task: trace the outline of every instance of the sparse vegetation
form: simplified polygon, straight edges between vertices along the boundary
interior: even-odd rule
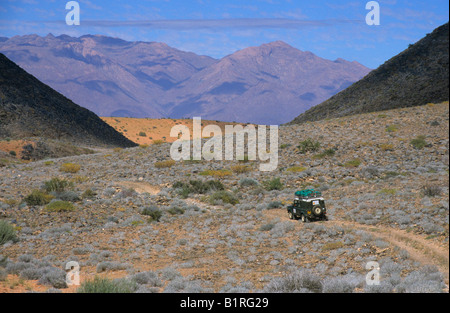
[[[66,201],[62,201],[56,200],[58,201],[53,201],[48,204],[45,208],[46,211],[49,212],[70,212],[75,210],[75,206],[70,202]]]
[[[360,166],[361,164],[361,160],[357,159],[356,159],[349,161],[344,164],[344,167],[351,168],[355,168]]]
[[[73,183],[63,179],[55,178],[53,178],[49,181],[44,182],[44,188],[47,193],[56,192],[63,192],[69,189],[73,188]]]
[[[16,241],[17,239],[16,233],[13,226],[11,225],[7,222],[3,220],[0,220],[0,246],[1,246],[7,242],[10,241]]]
[[[25,197],[24,201],[30,206],[40,206],[48,204],[54,197],[42,191],[38,190],[33,190],[32,193]]]
[[[276,190],[282,190],[283,188],[283,183],[282,183],[280,178],[277,177],[267,181],[263,182],[263,185],[265,189],[269,191]]]
[[[209,197],[209,202],[214,205],[219,204],[230,204],[235,205],[239,203],[239,201],[236,196],[235,196],[231,193],[227,191],[218,191],[214,193]]]
[[[427,146],[428,144],[425,139],[425,136],[418,136],[418,137],[412,140],[411,141],[410,143],[415,149],[420,150],[421,150]]]
[[[61,172],[68,173],[78,173],[80,171],[81,167],[79,164],[73,163],[65,163],[61,166],[60,170]]]
[[[169,168],[173,167],[176,163],[176,161],[172,160],[167,160],[165,161],[155,162],[155,167],[159,169],[168,168]]]
[[[82,283],[80,287],[77,290],[78,293],[89,293],[98,294],[117,293],[115,294],[124,293],[131,293],[135,292],[137,288],[137,284],[131,281],[123,279],[111,280],[113,279],[103,278],[97,276],[93,279]]]
[[[301,154],[305,154],[309,152],[314,152],[318,151],[321,145],[320,142],[316,141],[314,141],[311,139],[307,139],[301,142],[300,142],[299,146],[297,146],[298,149]]]
[[[220,178],[222,177],[231,176],[232,174],[233,173],[229,170],[224,169],[220,170],[206,170],[200,173],[200,175],[205,176],[211,176]]]

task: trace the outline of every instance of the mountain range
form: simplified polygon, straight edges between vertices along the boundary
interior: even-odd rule
[[[425,37],[385,63],[352,86],[305,112],[293,120],[291,124],[317,121],[327,118],[333,118],[371,112],[423,105],[429,103],[437,103],[449,100],[449,22],[436,29]]]
[[[98,35],[87,35],[76,38],[65,35],[55,37],[50,34],[44,37],[36,35],[18,36],[0,39],[0,51],[31,74],[78,104],[101,116],[162,118],[166,117],[177,118],[199,116],[204,119],[269,124],[282,124],[348,87],[369,73],[370,69],[358,63],[339,59],[332,61],[321,58],[310,52],[301,51],[280,41],[240,50],[219,60],[213,58],[179,50],[157,42],[134,42]]]

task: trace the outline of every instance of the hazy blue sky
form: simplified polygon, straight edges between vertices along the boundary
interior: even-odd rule
[[[103,34],[129,40],[152,41],[164,42],[179,49],[219,58],[249,46],[254,46],[277,40],[281,40],[301,50],[311,51],[321,57],[333,60],[340,57],[351,61],[355,60],[374,69],[436,28],[448,21],[449,5],[447,0],[418,1],[414,0],[380,0],[381,14],[381,26],[368,26],[365,22],[367,1],[350,0],[346,1],[316,0],[250,0],[246,1],[228,0],[149,0],[135,1],[79,0],[81,11],[81,26],[69,26],[65,24],[65,17],[68,12],[65,8],[66,1],[56,0],[0,0],[0,36],[11,37],[17,35],[33,34],[44,35],[51,33],[55,35],[66,34],[77,36],[88,34]]]

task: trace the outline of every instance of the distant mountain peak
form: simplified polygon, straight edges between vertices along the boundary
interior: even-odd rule
[[[308,51],[302,51],[282,41],[276,41],[240,50],[219,60],[189,52],[182,51],[159,42],[130,41],[101,35],[85,35],[78,38],[62,35],[51,39],[44,37],[18,37],[0,44],[0,50],[27,71],[77,103],[101,116],[160,117],[169,116],[174,118],[200,116],[206,119],[274,124],[287,122],[297,115],[338,92],[366,75],[370,70],[350,62],[339,64],[319,57]]]

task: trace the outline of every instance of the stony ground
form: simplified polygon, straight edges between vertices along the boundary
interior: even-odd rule
[[[64,266],[69,261],[79,262],[81,282],[87,282],[97,276],[122,279],[136,292],[316,292],[448,292],[449,180],[449,102],[440,104],[368,114],[280,128],[280,162],[277,172],[265,173],[258,171],[258,162],[168,162],[170,144],[102,152],[97,154],[48,160],[26,164],[6,163],[0,170],[0,218],[15,227],[17,239],[0,245],[0,292],[50,291],[75,292],[77,287],[66,288]],[[304,224],[287,218],[286,209],[296,190],[312,187],[323,192],[331,221]],[[53,177],[72,183],[62,191],[53,192],[54,202],[60,199],[72,203],[73,208],[66,212],[51,212],[46,205],[29,205],[24,200],[34,190],[43,188]],[[190,180],[220,181],[228,192],[209,191],[203,194],[184,192],[181,182],[188,184]],[[368,261],[377,261],[381,268],[381,286],[367,286]],[[301,151],[301,142],[308,139],[321,144],[315,151]],[[75,174],[60,170],[64,163],[79,164],[80,168]],[[266,182],[278,177],[281,184],[270,187]]]

